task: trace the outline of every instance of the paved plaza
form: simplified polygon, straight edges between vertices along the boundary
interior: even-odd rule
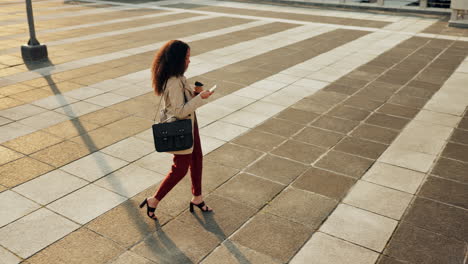
[[[49,61],[25,65],[19,47],[29,39],[24,0],[3,0],[0,4],[0,264],[75,264],[120,264],[191,263],[214,264],[467,264],[468,254],[468,29],[448,28],[446,18],[427,15],[321,9],[304,6],[257,4],[241,1],[190,0],[145,1],[120,0],[116,1],[85,0],[79,1],[33,0],[37,38],[48,47]],[[156,211],[159,221],[152,221],[138,205],[146,197],[151,196],[172,165],[172,155],[155,152],[151,130],[158,100],[152,93],[150,67],[155,51],[170,38],[188,42],[191,47],[192,61],[186,75],[190,83],[201,80],[207,88],[217,83],[217,91],[197,112],[204,155],[203,190],[207,204],[214,209],[214,213],[189,212],[190,177],[185,177],[161,203]]]

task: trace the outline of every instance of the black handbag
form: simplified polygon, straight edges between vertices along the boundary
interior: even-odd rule
[[[157,152],[164,152],[179,151],[188,149],[193,146],[192,125],[191,119],[183,119],[170,122],[156,123],[152,125],[153,136],[154,140],[155,148]],[[159,112],[160,106],[165,93],[163,93],[156,114]],[[184,96],[185,102],[187,102],[185,95],[185,91]],[[155,122],[156,115],[154,120]]]

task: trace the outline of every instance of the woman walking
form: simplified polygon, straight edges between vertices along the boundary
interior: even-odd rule
[[[171,152],[174,156],[171,170],[162,182],[153,197],[148,197],[140,204],[140,208],[146,205],[148,217],[156,220],[155,211],[158,204],[165,196],[187,173],[189,169],[192,183],[192,192],[193,196],[189,204],[191,213],[195,205],[204,212],[213,211],[203,202],[202,191],[202,168],[203,158],[197,122],[195,114],[195,110],[203,104],[205,99],[209,98],[212,92],[207,91],[203,91],[203,86],[195,86],[194,89],[188,85],[184,75],[190,63],[190,47],[184,42],[177,40],[171,40],[160,49],[155,56],[152,67],[152,83],[156,94],[162,96],[164,100],[164,107],[160,114],[160,118],[161,122],[170,122],[179,119],[191,119],[193,131],[193,144],[192,148],[179,151]]]

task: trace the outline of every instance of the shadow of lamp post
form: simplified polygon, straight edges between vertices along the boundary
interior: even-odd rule
[[[30,38],[27,44],[21,46],[21,51],[22,57],[24,61],[36,61],[43,60],[47,59],[48,55],[47,50],[47,45],[41,45],[36,38],[35,32],[33,15],[32,6],[31,0],[26,0],[26,8],[29,28]]]

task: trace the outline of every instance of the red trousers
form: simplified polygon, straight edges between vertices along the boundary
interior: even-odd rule
[[[197,122],[194,122],[193,138],[194,136],[193,151],[191,154],[179,155],[174,155],[173,160],[173,164],[171,170],[162,182],[157,191],[155,197],[160,202],[165,196],[187,173],[189,168],[190,168],[191,179],[192,183],[192,193],[194,196],[198,196],[202,194],[202,172],[203,156],[201,146],[200,139]]]

